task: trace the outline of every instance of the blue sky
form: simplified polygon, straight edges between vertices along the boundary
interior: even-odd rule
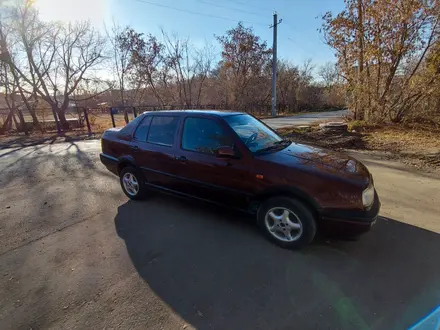
[[[203,46],[206,40],[220,49],[213,35],[223,35],[226,30],[234,27],[240,19],[247,26],[252,26],[256,34],[272,45],[272,30],[268,27],[273,21],[272,11],[276,10],[283,21],[279,26],[278,51],[279,57],[289,59],[297,65],[311,57],[315,64],[321,64],[327,61],[334,61],[333,53],[331,49],[323,43],[322,37],[318,31],[321,25],[320,16],[327,11],[339,12],[344,6],[343,0],[168,0],[35,0],[41,10],[49,19],[53,18],[66,20],[79,19],[90,19],[97,25],[102,26],[104,22],[110,26],[113,19],[121,25],[130,25],[140,32],[149,33],[159,35],[161,28],[170,33],[176,33],[182,37],[189,37],[195,46]],[[183,11],[197,12],[201,15],[191,14]],[[168,7],[178,8],[182,11],[172,9]],[[226,19],[217,18],[212,16],[218,16]]]

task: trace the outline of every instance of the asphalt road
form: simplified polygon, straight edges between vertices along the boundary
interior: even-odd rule
[[[85,141],[75,143],[0,150],[0,329],[97,329],[101,328],[148,329],[406,329],[434,309],[440,303],[440,221],[440,180],[427,174],[414,172],[398,163],[377,159],[368,155],[356,154],[372,171],[383,204],[381,218],[371,232],[356,242],[319,238],[309,247],[299,252],[283,250],[266,241],[249,218],[239,214],[188,201],[157,195],[144,202],[129,202],[120,189],[118,180],[99,163],[99,141]]]
[[[349,115],[349,110],[338,110],[340,111],[335,111],[312,113],[308,113],[291,116],[272,118],[262,120],[267,124],[271,126],[272,128],[277,129],[292,126],[307,126],[315,124],[319,122],[328,121],[342,121],[345,117]]]

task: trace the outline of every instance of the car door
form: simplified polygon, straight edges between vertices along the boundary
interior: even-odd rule
[[[157,188],[174,189],[174,179],[176,175],[176,160],[175,156],[177,131],[179,126],[180,116],[176,115],[148,115],[140,124],[135,132],[132,145],[133,155],[138,166],[142,171],[146,184]]]
[[[190,116],[184,119],[180,135],[181,139],[176,155],[179,162],[178,173],[180,180],[178,189],[183,193],[214,202],[227,205],[234,208],[247,209],[252,190],[249,178],[249,163],[243,155],[237,152],[236,157],[232,158],[222,158],[217,156],[216,149],[221,146],[227,146],[234,147],[234,139],[233,134],[227,131],[220,118],[214,117]]]

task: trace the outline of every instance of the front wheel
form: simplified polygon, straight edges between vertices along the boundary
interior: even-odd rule
[[[133,200],[138,200],[142,199],[145,195],[145,187],[142,181],[141,176],[138,172],[134,167],[129,166],[123,168],[120,173],[120,181],[122,189],[126,196]]]
[[[259,226],[270,240],[283,248],[298,249],[303,247],[311,243],[315,236],[316,232],[316,222],[312,213],[306,205],[296,199],[284,197],[275,197],[267,200],[261,204],[257,214],[257,221]]]

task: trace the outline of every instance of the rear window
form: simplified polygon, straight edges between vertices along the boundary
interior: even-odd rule
[[[151,143],[168,146],[172,146],[174,144],[174,140],[179,121],[179,117],[169,116],[154,116],[150,125],[147,141]]]
[[[152,117],[150,116],[146,117],[144,119],[138,127],[137,128],[134,137],[136,140],[145,142],[147,138],[148,133]]]
[[[144,117],[145,116],[138,116],[138,117],[134,119],[125,126],[122,128],[120,132],[124,135],[130,134],[131,135],[133,131],[137,126],[139,123]]]

